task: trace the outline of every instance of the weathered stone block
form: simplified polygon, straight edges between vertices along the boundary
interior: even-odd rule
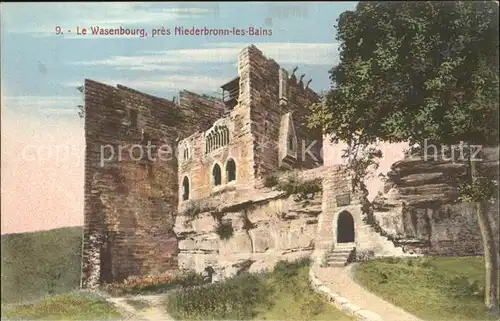
[[[269,230],[265,228],[260,228],[256,229],[253,229],[249,232],[252,238],[253,248],[254,252],[265,252],[272,248],[274,241]]]
[[[243,232],[237,232],[228,240],[220,240],[219,254],[223,256],[226,255],[236,253],[253,253],[252,245],[252,241],[249,235]]]

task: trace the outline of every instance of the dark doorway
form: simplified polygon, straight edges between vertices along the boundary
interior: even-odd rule
[[[339,214],[337,221],[337,243],[350,243],[355,241],[354,221],[352,216],[348,211],[344,211]]]

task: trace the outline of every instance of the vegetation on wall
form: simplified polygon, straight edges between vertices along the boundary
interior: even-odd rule
[[[302,200],[312,198],[318,193],[322,191],[322,179],[318,178],[305,180],[306,179],[301,179],[297,176],[293,175],[290,175],[283,181],[278,184],[277,188],[282,191],[283,191],[288,195],[292,195],[296,196],[296,200]]]
[[[279,174],[274,172],[269,174],[264,177],[264,186],[269,188],[273,187],[281,191],[285,192],[286,195],[293,195],[297,201],[305,200],[307,199],[314,198],[315,194],[322,192],[322,178],[306,179],[301,179],[298,175],[294,174],[289,174],[285,179],[280,179]]]
[[[84,105],[77,105],[78,111],[78,116],[81,120],[82,119],[85,117],[85,109]],[[81,94],[82,96],[83,101],[85,99],[84,94],[85,92],[84,85],[81,85],[76,88]]]
[[[208,212],[212,210],[212,208],[203,202],[199,200],[193,200],[188,203],[187,207],[183,210],[183,215],[187,217],[189,221],[191,221],[199,217],[200,214],[203,213]]]
[[[227,221],[217,220],[215,231],[221,240],[227,240],[231,238],[234,232],[233,226],[231,221]]]
[[[271,188],[277,186],[279,182],[279,177],[276,172],[275,174],[274,172],[264,176],[263,186],[267,188]]]

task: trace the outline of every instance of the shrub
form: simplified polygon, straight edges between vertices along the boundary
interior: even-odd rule
[[[174,318],[179,320],[194,319],[235,319],[239,320],[252,319],[256,314],[255,308],[259,305],[268,302],[271,292],[262,276],[245,273],[223,282],[192,288],[186,288],[170,295],[167,301],[167,309]]]
[[[104,284],[103,288],[105,291],[113,295],[135,294],[144,293],[157,293],[166,291],[178,287],[186,287],[204,284],[208,282],[203,276],[191,271],[188,272],[183,272],[176,275],[172,273],[167,273],[142,277],[138,277],[132,276],[119,283]]]
[[[177,320],[246,320],[255,319],[262,310],[267,310],[273,307],[274,300],[279,299],[284,294],[292,292],[298,297],[303,297],[306,291],[310,291],[307,274],[302,268],[310,266],[310,258],[303,258],[292,262],[280,261],[276,265],[271,273],[250,274],[246,272],[224,281],[202,286],[183,289],[168,296],[166,303],[166,308],[170,315]],[[304,302],[312,304],[304,305],[304,309],[309,309],[312,314],[317,313],[321,308],[318,303],[310,302]]]
[[[304,200],[309,198],[308,196],[312,194],[314,197],[314,194],[320,192],[322,189],[322,181],[320,178],[312,179],[304,180],[306,179],[300,179],[296,173],[290,175],[284,180],[280,180],[278,172],[285,172],[282,170],[270,173],[264,177],[263,185],[268,188],[275,187],[277,188],[277,190],[283,191],[288,195],[293,195],[297,196],[297,200]]]
[[[319,178],[307,180],[300,179],[295,175],[290,175],[286,180],[278,184],[278,189],[285,192],[288,195],[293,195],[297,196],[297,200],[303,200],[308,199],[310,194],[314,195],[322,190],[322,182]]]
[[[356,262],[362,262],[370,260],[374,258],[375,256],[375,254],[373,250],[363,250],[361,251],[356,251],[355,254],[355,258]]]
[[[278,185],[279,181],[278,175],[276,173],[273,173],[269,174],[264,177],[264,181],[263,183],[264,187],[270,188],[274,187]]]
[[[231,221],[220,221],[220,219],[217,223],[215,231],[219,238],[223,240],[227,240],[231,238],[234,232]]]
[[[352,263],[357,261],[357,252],[356,248],[353,248],[351,252],[350,251],[349,255],[347,259],[347,263]]]
[[[298,275],[300,268],[307,267],[311,265],[311,261],[309,257],[306,257],[290,262],[282,260],[278,262],[275,266],[273,271],[275,275],[278,279],[281,278],[289,278]]]
[[[196,219],[201,213],[210,211],[211,209],[210,207],[206,205],[199,201],[190,201],[183,213],[183,214],[191,220]]]

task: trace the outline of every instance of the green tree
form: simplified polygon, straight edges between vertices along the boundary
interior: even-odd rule
[[[467,145],[498,146],[498,3],[482,1],[422,2],[360,2],[354,11],[344,12],[337,21],[337,39],[340,44],[340,63],[330,71],[332,90],[326,95],[324,103],[313,105],[309,125],[313,127],[322,127],[326,133],[331,134],[333,141],[357,142],[366,146],[377,141],[421,143],[426,140],[437,145],[454,145],[464,141]],[[485,203],[494,197],[494,182],[478,172],[475,160],[469,159],[469,181],[461,189],[463,201],[474,202],[482,235],[486,270],[485,302],[488,307],[498,309],[498,257],[490,222],[485,211]]]

